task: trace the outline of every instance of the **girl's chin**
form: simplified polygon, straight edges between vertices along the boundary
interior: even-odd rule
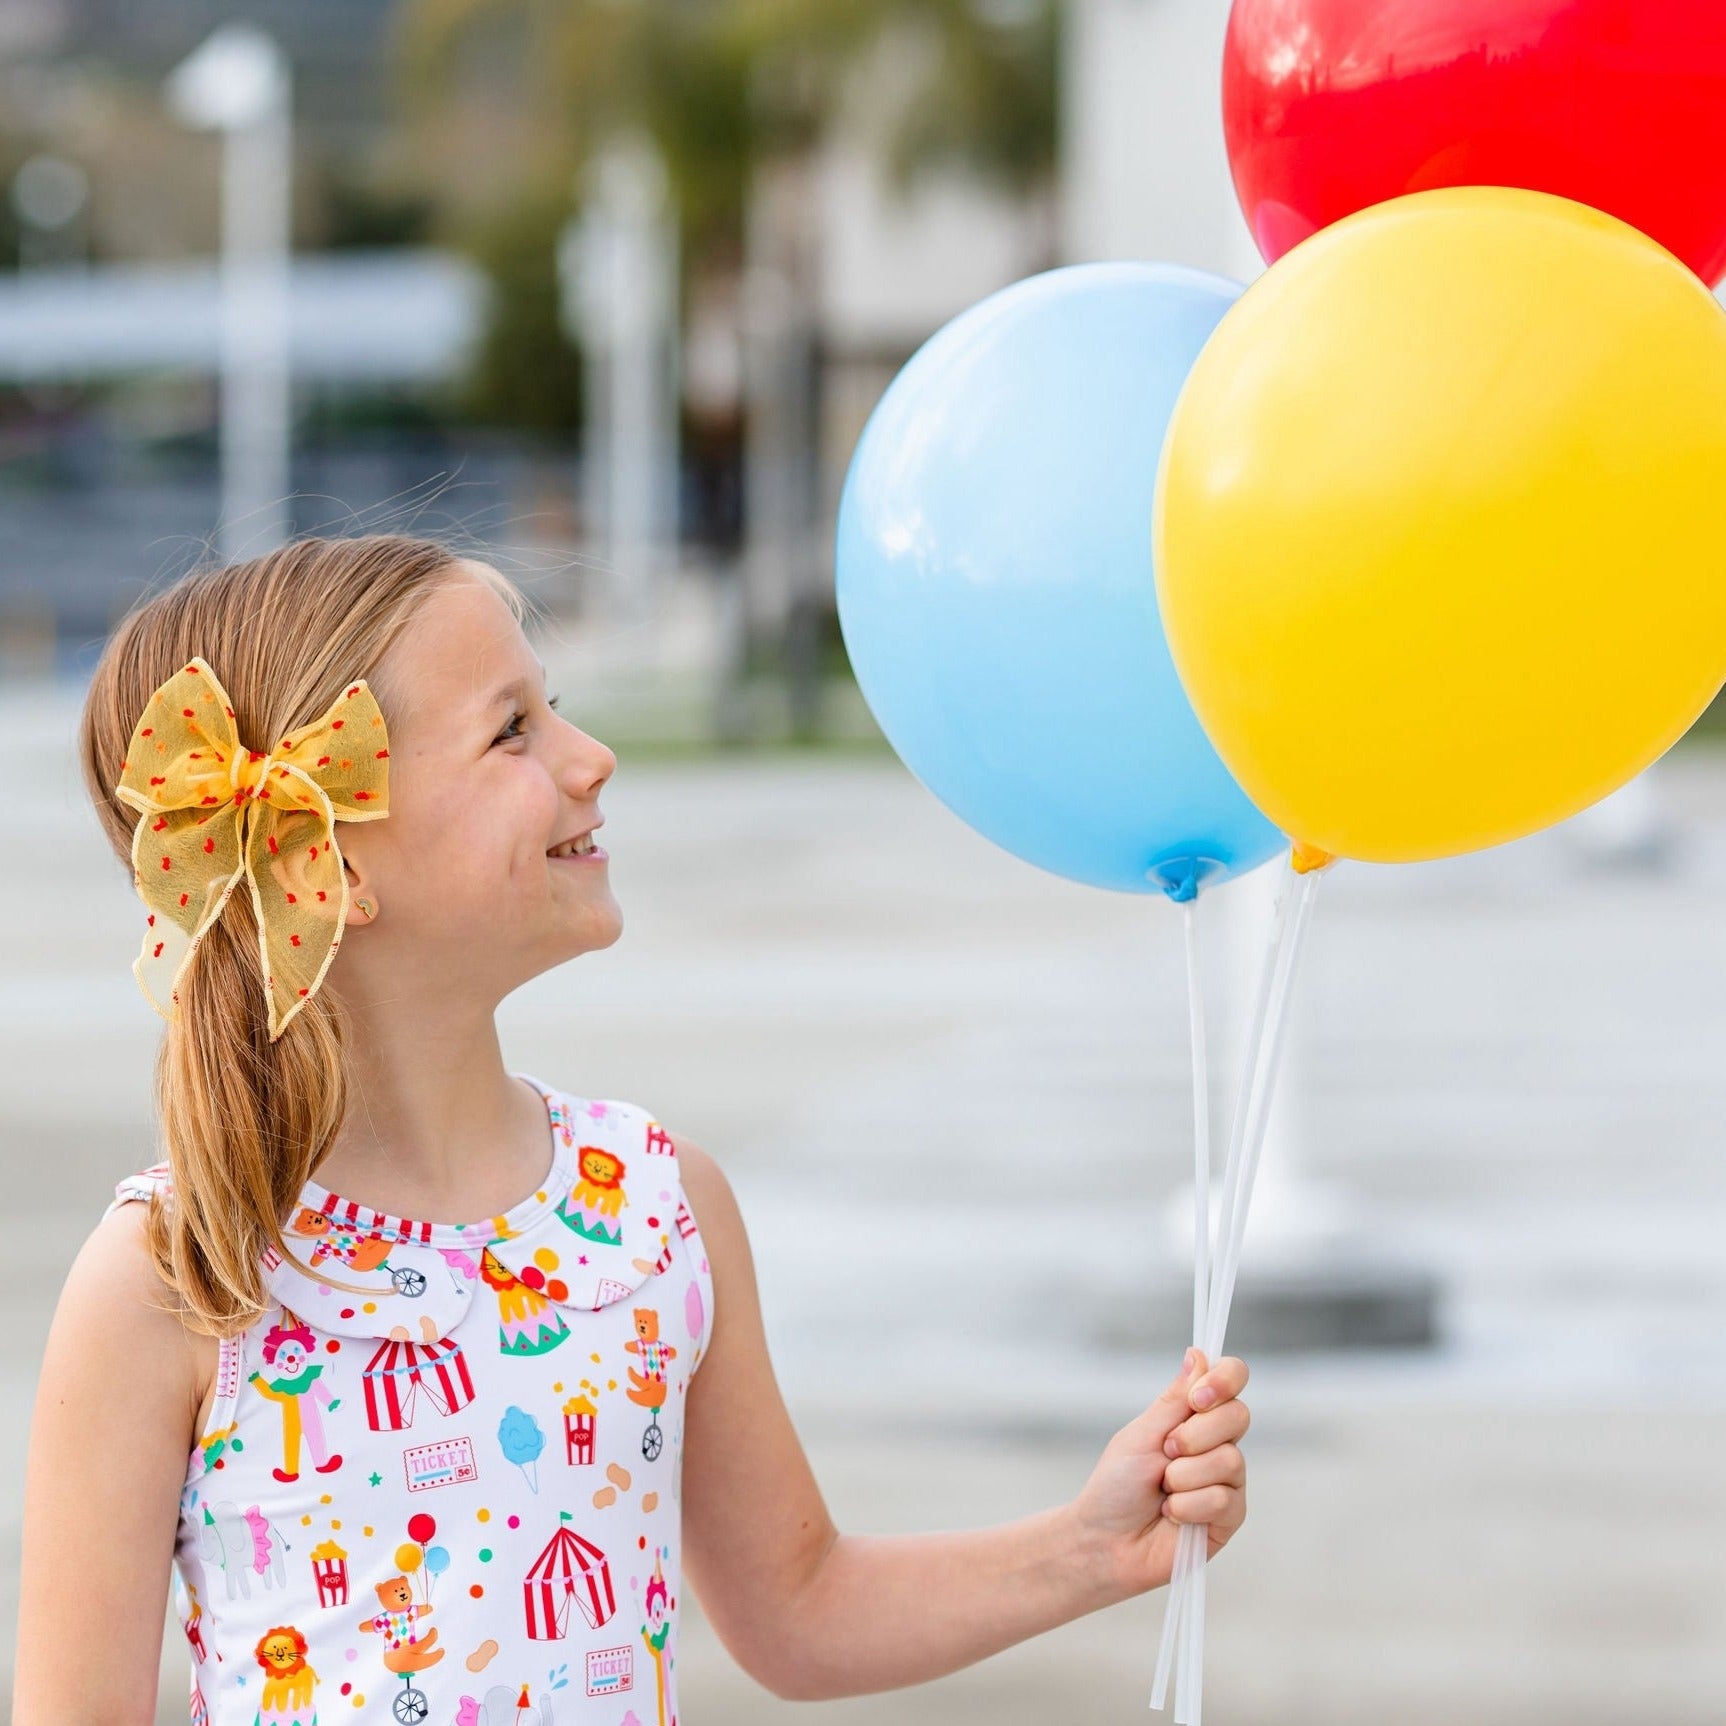
[[[583,932],[591,937],[609,934],[607,939],[589,939],[587,945],[591,947],[607,945],[616,940],[622,931],[624,923],[622,909],[613,898],[608,895],[589,909],[589,914],[582,919]]]

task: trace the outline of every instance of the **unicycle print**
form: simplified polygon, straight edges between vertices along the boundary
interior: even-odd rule
[[[387,1273],[397,1294],[416,1299],[424,1295],[428,1286],[425,1273],[411,1264],[392,1264],[388,1257],[389,1249],[403,1241],[346,1219],[334,1218],[323,1212],[302,1205],[286,1232],[315,1242],[309,1262],[316,1269],[327,1259],[334,1259],[348,1271],[363,1274],[379,1271]]]
[[[387,1261],[380,1267],[389,1270],[392,1282],[397,1292],[410,1298],[418,1298],[424,1295],[427,1285],[427,1280],[423,1272],[415,1267],[406,1265],[392,1266]]]
[[[650,1420],[642,1439],[642,1453],[649,1462],[658,1457],[663,1447],[663,1433],[658,1421],[658,1414],[667,1401],[667,1365],[679,1353],[674,1346],[660,1339],[658,1312],[650,1308],[636,1308],[634,1314],[636,1336],[624,1343],[625,1350],[637,1354],[641,1362],[641,1370],[628,1367],[628,1397],[636,1405],[649,1411]]]
[[[397,1575],[375,1586],[381,1610],[359,1622],[359,1630],[378,1634],[383,1640],[382,1662],[386,1670],[402,1679],[402,1689],[391,1697],[392,1717],[403,1726],[414,1726],[429,1719],[429,1698],[415,1683],[416,1676],[441,1661],[446,1650],[437,1647],[438,1629],[424,1627],[423,1622],[435,1609],[429,1602],[415,1603],[407,1576]]]
[[[425,1692],[414,1686],[411,1673],[400,1673],[405,1687],[392,1698],[392,1710],[395,1720],[404,1724],[422,1722],[427,1719],[429,1712],[429,1702]]]

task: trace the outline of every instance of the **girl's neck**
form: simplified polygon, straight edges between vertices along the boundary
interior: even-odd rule
[[[477,1074],[467,1062],[459,1073],[418,1074],[406,1080],[358,1063],[347,1116],[333,1148],[311,1177],[321,1186],[363,1206],[418,1221],[470,1222],[504,1214],[543,1185],[554,1158],[546,1101],[530,1085],[507,1071],[501,1061]]]

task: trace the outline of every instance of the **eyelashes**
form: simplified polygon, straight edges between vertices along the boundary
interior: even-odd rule
[[[511,729],[527,717],[526,711],[517,711],[512,717],[505,729],[495,738],[494,742],[514,740],[524,734]],[[554,710],[558,708],[561,696],[548,697],[547,705]]]

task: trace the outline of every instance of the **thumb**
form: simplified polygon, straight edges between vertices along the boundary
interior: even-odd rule
[[[1208,1366],[1204,1351],[1195,1347],[1187,1350],[1181,1370],[1152,1403],[1121,1430],[1121,1439],[1136,1453],[1161,1455],[1167,1435],[1192,1413],[1189,1398],[1192,1385]]]

